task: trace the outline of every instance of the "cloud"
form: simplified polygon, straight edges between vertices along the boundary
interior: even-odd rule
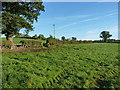
[[[90,30],[86,32],[88,35],[91,34],[95,34],[100,32],[102,30]]]
[[[71,26],[77,24],[84,22],[86,22],[99,19],[99,17],[97,17],[93,18],[87,19],[80,21],[69,24],[59,27],[58,26],[58,30],[61,29]]]
[[[96,17],[83,20],[82,21],[74,22],[70,24],[65,25],[57,28],[59,29],[57,30],[65,28],[69,26],[70,26],[81,23],[91,21],[97,20],[102,18],[110,16],[117,15],[117,13],[115,11],[114,13],[106,14],[108,15],[100,16]]]
[[[112,34],[112,38],[114,38],[118,39],[118,26],[116,26],[110,29],[109,28],[109,32]]]
[[[118,12],[118,11],[119,10],[115,9],[110,11],[107,13],[111,13]]]
[[[84,18],[89,16],[91,15],[76,15],[74,16],[67,16],[59,17],[55,17],[52,19],[60,20],[64,20],[73,19]]]
[[[100,38],[98,36],[94,35],[88,35],[90,36],[80,37],[80,40],[100,40]]]
[[[49,24],[54,23],[57,21],[57,23],[61,22],[59,23],[64,22],[70,20],[74,20],[78,19],[76,20],[83,18],[81,19],[91,16],[89,15],[75,15],[71,16],[60,16],[54,17],[40,18],[40,19],[44,20],[45,23],[49,23]],[[48,22],[48,21],[49,21],[50,22]],[[68,24],[68,26],[69,26],[69,25]]]

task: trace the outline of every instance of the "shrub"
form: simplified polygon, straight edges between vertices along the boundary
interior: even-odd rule
[[[11,42],[7,40],[2,40],[2,49],[3,47],[6,48],[10,49],[12,45],[12,42]]]
[[[79,43],[93,43],[93,41],[91,40],[85,40],[83,41],[79,41]]]
[[[51,45],[55,45],[59,44],[60,40],[52,38],[48,38],[46,41],[46,43],[49,43]]]
[[[49,47],[50,46],[49,43],[43,43],[44,48],[45,47]]]
[[[36,33],[34,36],[32,36],[33,39],[37,39],[38,37]]]
[[[22,43],[23,46],[27,48],[28,47],[41,47],[42,45],[42,43],[38,41],[30,40],[23,40],[19,42]]]
[[[104,41],[102,40],[94,40],[93,43],[104,43]]]
[[[78,39],[76,37],[72,37],[72,40],[75,41]]]
[[[65,36],[62,36],[61,39],[62,40],[64,41],[65,40]]]
[[[38,39],[45,40],[46,39],[43,34],[39,34]]]

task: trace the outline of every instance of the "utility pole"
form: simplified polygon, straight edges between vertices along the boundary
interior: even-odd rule
[[[54,36],[55,39],[55,24],[53,24]]]

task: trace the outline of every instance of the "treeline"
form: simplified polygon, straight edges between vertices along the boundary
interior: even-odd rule
[[[87,43],[88,42],[88,43],[90,42],[91,43],[92,42],[92,43],[120,43],[120,40],[116,40],[116,39],[107,39],[108,37],[106,37],[106,39],[105,39],[105,35],[102,36],[100,36],[100,39],[102,37],[103,39],[102,40],[77,40],[77,38],[76,37],[67,38],[64,36],[61,37],[61,41],[59,39],[54,38],[51,34],[47,39],[43,34],[39,34],[39,35],[35,34],[36,35],[31,36],[27,34],[22,34],[22,33],[20,33],[16,35],[15,38],[41,39],[41,40],[46,40],[50,38],[52,39],[54,39],[52,40],[53,43],[53,40],[56,40],[54,42],[56,42],[57,41],[58,42],[58,41],[61,42],[61,41],[65,41],[61,43],[78,43],[79,42],[79,43]],[[106,32],[106,31],[100,32],[104,34],[103,32]],[[109,36],[111,36],[110,34]],[[108,36],[108,35],[107,35]],[[104,37],[103,37],[104,36]]]
[[[24,39],[21,41],[20,42],[22,47],[27,48],[34,48],[45,47],[49,47],[54,45],[67,44],[72,44],[87,43],[91,43],[93,42],[89,40],[89,41],[84,40],[84,41],[79,40],[78,41],[76,37],[72,37],[71,39],[68,39],[61,37],[62,40],[55,38],[54,39],[52,35],[51,35],[47,38],[43,37],[45,36],[41,34],[39,36],[35,35],[32,37],[19,37],[20,38],[28,38],[32,40],[24,40]],[[5,48],[10,49],[12,44],[10,41],[6,40],[2,40],[2,48]],[[45,43],[41,42],[41,40],[45,40]],[[19,38],[17,37],[15,37],[15,38]]]
[[[110,39],[105,40],[107,41],[101,40],[93,40],[95,41],[89,40],[77,40],[77,38],[76,37],[66,38],[64,37],[66,36],[62,36],[61,39],[62,40],[55,38],[51,35],[47,38],[42,34],[36,35],[38,34],[36,34],[32,36],[26,35],[22,35],[14,37],[17,38],[28,38],[32,40],[24,40],[20,41],[21,45],[25,48],[32,48],[45,47],[49,47],[53,45],[68,44],[73,44],[88,43],[120,43],[120,40]],[[2,40],[2,47],[10,49],[9,48],[11,47],[12,43],[11,42],[6,40]],[[41,40],[45,40],[46,42],[45,43],[41,42]]]
[[[102,40],[94,40],[96,41],[88,40],[82,40],[84,41],[80,40],[71,40],[65,39],[67,40],[61,40],[53,38],[47,38],[45,43],[41,43],[40,41],[28,40],[30,41],[26,40],[21,41],[22,45],[23,46],[28,48],[29,47],[49,47],[54,45],[58,45],[62,44],[60,45],[65,44],[74,44],[87,43],[85,44],[90,43],[104,43],[104,41]],[[107,44],[108,43],[120,43],[120,40],[116,40],[112,41],[113,40],[108,40]]]
[[[34,34],[36,35],[31,36],[27,34],[24,34],[20,33],[16,35],[15,34],[15,38],[22,38],[33,39],[37,39],[46,40],[50,38],[54,38],[51,34],[50,36],[46,38],[43,34],[38,34],[40,35]],[[76,41],[78,39],[75,37],[67,38],[66,39],[64,35],[63,37],[62,35],[61,40],[72,40]]]
[[[37,39],[46,40],[45,36],[42,34],[38,34],[40,35],[34,34],[36,35],[31,36],[27,34],[24,34],[20,33],[16,35],[15,38],[24,38],[33,39]]]
[[[73,40],[61,40],[53,38],[47,38],[45,43],[41,43],[40,41],[29,40],[25,40],[19,41],[23,44],[21,45],[27,48],[30,47],[49,47],[54,45],[67,44],[73,44],[86,43],[91,43],[93,42],[89,40],[89,41],[84,40],[84,41],[79,40],[81,41]]]
[[[120,40],[112,39],[107,39],[106,42],[103,40],[94,40],[93,43],[120,43]]]

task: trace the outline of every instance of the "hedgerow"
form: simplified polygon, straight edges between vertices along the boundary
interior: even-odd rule
[[[30,47],[42,47],[43,46],[41,42],[32,40],[23,40],[19,42],[23,44],[21,45],[27,48]]]
[[[7,40],[2,40],[2,49],[3,47],[9,49],[10,49],[12,44],[13,43]]]

